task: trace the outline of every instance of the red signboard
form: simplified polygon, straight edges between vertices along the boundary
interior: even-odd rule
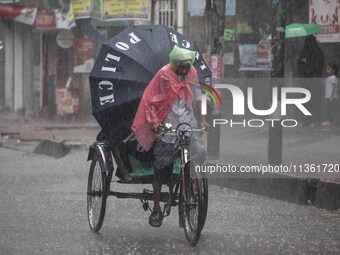
[[[44,11],[39,11],[36,18],[36,29],[47,30],[56,28],[56,21],[55,14],[54,12]]]

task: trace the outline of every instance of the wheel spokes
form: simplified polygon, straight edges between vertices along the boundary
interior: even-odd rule
[[[103,196],[103,188],[101,172],[100,165],[98,161],[97,161],[95,166],[91,185],[91,189],[88,193],[89,197],[90,195],[89,202],[89,215],[90,223],[92,227],[96,226],[98,222],[100,217],[100,213]]]

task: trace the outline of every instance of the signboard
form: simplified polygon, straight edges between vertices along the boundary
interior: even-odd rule
[[[63,30],[59,32],[56,38],[58,46],[64,49],[66,49],[70,48],[73,44],[73,35],[71,31],[67,30]]]
[[[94,64],[93,43],[93,39],[91,38],[75,38],[73,44],[73,72],[76,73],[90,73],[92,69]]]
[[[92,1],[90,0],[72,0],[70,5],[72,5],[72,9],[74,14],[75,19],[91,18],[92,6]]]
[[[310,0],[309,11],[309,23],[319,25],[323,27],[325,33],[319,34],[317,36],[318,41],[322,43],[333,42],[340,42],[340,28],[339,24],[340,6],[340,0],[325,1],[317,0]]]
[[[36,18],[36,29],[46,30],[55,29],[56,27],[56,21],[55,12],[53,11],[39,11]]]
[[[142,19],[146,20],[150,19],[151,7],[151,0],[137,0],[121,1],[101,0],[102,6],[101,5],[102,18],[104,20],[117,20],[122,19],[127,20]]]

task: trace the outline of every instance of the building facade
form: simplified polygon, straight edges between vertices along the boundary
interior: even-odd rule
[[[103,42],[121,31],[127,26],[133,24],[163,24],[174,28],[190,37],[195,41],[216,73],[218,78],[247,78],[270,77],[271,67],[267,48],[261,49],[258,55],[262,56],[260,68],[245,66],[241,59],[241,52],[246,50],[259,49],[259,45],[272,32],[272,4],[276,1],[268,0],[262,1],[226,0],[225,27],[224,34],[221,38],[223,47],[212,56],[211,51],[211,42],[212,24],[206,11],[207,3],[213,4],[214,1],[196,0],[167,0],[137,1],[148,3],[151,8],[147,19],[121,20],[113,20],[98,19],[92,16],[96,9],[91,13],[86,13],[87,7],[79,17],[73,13],[75,19],[73,25],[69,19],[66,27],[59,27],[60,14],[65,13],[70,14],[70,0],[48,1],[20,0],[13,4],[0,0],[0,111],[13,112],[29,117],[44,118],[51,118],[64,112],[77,114],[80,119],[86,119],[91,117],[91,108],[88,78],[89,70]],[[286,11],[286,23],[310,23],[311,0],[302,1],[290,1]],[[294,63],[303,45],[303,38],[286,40],[285,61],[285,75],[293,77],[295,68]],[[340,41],[320,43],[326,62],[331,61],[337,63],[340,58]],[[29,24],[27,11],[24,21],[13,17],[18,12],[8,13],[8,7],[19,8],[22,14],[29,8],[37,10],[34,22]],[[79,3],[93,2],[89,0],[73,1]],[[61,107],[59,105],[67,102],[69,106]],[[78,12],[81,6],[75,6]],[[219,70],[215,71],[214,67],[218,66]]]

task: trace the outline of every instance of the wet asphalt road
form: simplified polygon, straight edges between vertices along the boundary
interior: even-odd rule
[[[250,194],[210,186],[208,218],[197,247],[190,247],[187,243],[182,229],[178,227],[177,208],[173,208],[171,215],[165,219],[161,228],[151,228],[148,223],[149,212],[143,212],[142,205],[138,200],[109,198],[104,224],[99,234],[92,233],[88,227],[86,211],[86,189],[88,168],[90,164],[86,161],[87,153],[85,149],[72,150],[66,157],[59,159],[0,147],[0,254],[153,254],[292,254],[340,254],[340,212],[330,211],[278,201]],[[140,192],[144,186],[133,185],[120,185],[119,189]]]

